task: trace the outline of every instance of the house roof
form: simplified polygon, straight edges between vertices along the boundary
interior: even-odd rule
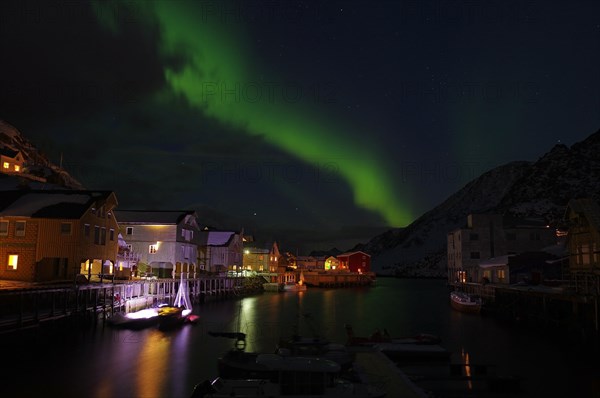
[[[224,246],[228,245],[230,241],[236,233],[232,231],[208,231],[207,234],[207,245],[214,246]]]
[[[508,265],[509,261],[509,257],[514,256],[512,255],[502,255],[504,256],[500,256],[487,259],[479,262],[479,267],[482,268],[489,268],[499,266],[503,266]]]
[[[371,257],[369,254],[362,251],[356,251],[352,252],[348,252],[339,254],[336,256],[337,258],[342,257],[349,257],[356,254],[361,254],[365,255],[369,257]]]
[[[3,155],[12,158],[16,158],[16,157],[20,152],[21,151],[11,149],[7,147],[3,147],[5,148],[0,148],[0,155]]]
[[[139,224],[179,224],[187,215],[195,215],[195,211],[191,210],[116,210],[115,212],[117,221],[120,223]]]
[[[110,196],[115,194],[111,191],[93,191],[71,190],[20,190],[16,191],[3,191],[0,197],[0,216],[16,216],[38,218],[77,219],[81,218],[85,212],[99,200],[106,200]]]

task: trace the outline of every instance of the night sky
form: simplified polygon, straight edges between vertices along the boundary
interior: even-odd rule
[[[114,189],[121,209],[198,209],[201,223],[223,228],[241,228],[264,239],[277,239],[285,250],[305,252],[334,246],[344,250],[390,227],[405,226],[483,172],[511,160],[535,160],[558,142],[571,145],[600,129],[600,2],[594,1],[257,1],[134,1],[17,1],[0,3],[0,118],[15,126],[57,164],[62,154],[63,166],[89,189]]]

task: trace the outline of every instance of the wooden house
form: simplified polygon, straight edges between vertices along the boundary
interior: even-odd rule
[[[24,165],[24,158],[21,152],[17,150],[13,150],[5,147],[6,148],[0,148],[0,172],[9,174],[22,173]]]
[[[199,230],[195,211],[189,210],[117,210],[116,215],[119,225],[119,230],[127,244],[131,246],[131,251],[139,254],[138,272],[143,272],[148,276],[154,276],[164,278],[174,278],[182,272],[188,273],[190,277],[194,277],[197,271],[198,257],[198,242]],[[145,272],[139,269],[142,265],[146,268]]]
[[[112,275],[118,248],[117,235],[118,227],[113,213],[117,203],[115,194],[109,191],[45,190],[22,190],[18,191],[3,191],[0,197],[0,279],[27,281],[75,280],[77,274],[83,273],[89,276]]]
[[[567,247],[569,254],[569,266],[570,278],[577,292],[583,294],[600,295],[600,205],[590,198],[572,199],[568,204],[565,217],[568,225],[567,243]]]
[[[242,267],[243,263],[243,232],[229,231],[221,231],[213,229],[205,228],[200,233],[198,248],[199,263],[200,269],[209,272],[215,272],[217,273],[231,271],[236,271]]]
[[[371,256],[365,252],[359,251],[343,253],[336,256],[339,261],[339,268],[342,269],[348,270],[352,272],[365,273],[371,272]]]

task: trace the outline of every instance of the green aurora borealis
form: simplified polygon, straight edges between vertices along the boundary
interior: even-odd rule
[[[164,59],[164,75],[168,90],[184,98],[189,105],[235,130],[243,131],[252,136],[260,136],[268,143],[309,164],[318,164],[324,160],[334,161],[341,176],[350,186],[357,206],[376,212],[392,227],[404,226],[412,221],[413,216],[409,208],[408,192],[400,192],[384,159],[379,157],[378,148],[370,141],[368,131],[361,134],[347,134],[346,128],[329,120],[309,106],[282,100],[270,101],[265,99],[253,101],[236,99],[236,94],[232,94],[236,87],[270,87],[269,80],[255,78],[263,68],[252,57],[251,50],[234,25],[212,20],[197,7],[198,3],[179,1],[143,1],[138,3],[127,2],[128,7],[134,6],[136,15],[145,28],[158,27],[160,52]],[[122,3],[94,3],[97,18],[106,28],[118,35],[117,13],[109,7],[123,6]],[[175,59],[179,62],[168,62]]]

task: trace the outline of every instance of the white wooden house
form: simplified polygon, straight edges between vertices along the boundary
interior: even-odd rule
[[[188,277],[194,277],[197,271],[198,257],[198,240],[199,230],[195,211],[183,210],[120,210],[115,212],[120,232],[132,251],[139,254],[139,265],[147,265],[146,273],[162,278],[169,278],[176,277],[182,272],[188,273]]]

